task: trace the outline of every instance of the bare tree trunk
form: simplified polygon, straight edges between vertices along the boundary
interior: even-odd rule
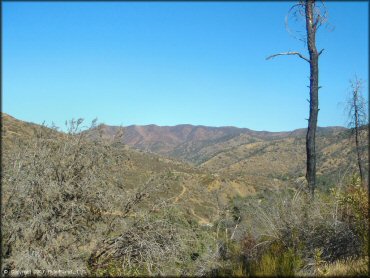
[[[358,101],[358,93],[357,86],[356,88],[353,93],[354,93],[353,99],[353,103],[355,120],[355,140],[356,146],[357,158],[360,176],[361,184],[366,187],[365,180],[364,182],[364,177],[363,168],[359,143],[360,139],[359,130],[359,120]]]
[[[318,61],[320,56],[324,49],[318,52],[316,46],[316,33],[320,25],[326,20],[325,11],[324,16],[319,12],[315,6],[315,0],[301,0],[299,4],[293,6],[291,10],[296,7],[304,8],[305,19],[306,23],[306,32],[307,46],[309,54],[309,58],[307,58],[297,51],[292,51],[274,54],[266,58],[267,60],[282,55],[296,55],[310,64],[310,109],[308,123],[308,128],[306,136],[306,153],[307,157],[306,164],[306,177],[311,195],[313,199],[316,185],[316,153],[315,144],[319,107],[318,109],[319,101],[318,96],[319,84],[318,86],[319,78],[319,68]]]
[[[314,22],[314,13],[313,9],[314,5],[314,0],[307,0],[305,3],[306,27],[307,35],[307,44],[309,53],[310,73],[310,109],[306,139],[307,168],[306,177],[311,194],[312,198],[314,197],[314,193],[316,185],[316,158],[315,141],[317,125],[318,113],[318,92],[319,88],[318,83],[319,72],[318,67],[318,60],[319,54],[316,48],[316,33],[317,23]]]

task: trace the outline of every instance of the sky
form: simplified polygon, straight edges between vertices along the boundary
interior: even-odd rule
[[[3,2],[2,19],[2,111],[19,119],[35,123],[52,122],[62,127],[65,121],[74,118],[83,118],[88,122],[95,118],[101,123],[112,125],[143,125],[150,124],[165,125],[188,124],[214,126],[233,126],[250,128],[254,130],[285,131],[306,127],[309,109],[309,64],[296,56],[283,56],[268,60],[264,59],[271,54],[288,51],[298,51],[307,56],[306,44],[290,35],[285,26],[285,17],[293,2],[107,2]],[[326,2],[329,24],[320,28],[317,37],[318,49],[325,49],[320,58],[319,126],[346,126],[344,105],[349,93],[349,81],[355,74],[366,81],[363,92],[367,98],[369,69],[368,64],[368,12],[368,2]],[[291,30],[301,30],[298,23],[290,19]]]

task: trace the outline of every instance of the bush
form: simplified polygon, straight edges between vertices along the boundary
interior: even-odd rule
[[[214,249],[214,242],[207,230],[203,229],[193,222],[187,220],[187,216],[173,206],[168,205],[160,214],[143,214],[119,236],[104,240],[100,243],[92,254],[89,260],[89,268],[92,275],[104,276],[108,275],[113,276],[117,274],[127,276],[156,275],[179,275],[183,274],[196,273],[205,262],[205,256],[209,249]]]
[[[15,142],[13,148],[4,149],[2,184],[3,188],[3,219],[2,223],[3,235],[3,255],[6,264],[15,266],[17,270],[42,269],[56,269],[76,271],[84,268],[84,254],[79,250],[89,244],[98,222],[102,220],[101,212],[109,209],[114,197],[113,190],[108,190],[116,185],[110,183],[109,171],[101,171],[102,168],[110,168],[117,161],[121,159],[114,154],[108,145],[97,142],[87,141],[82,130],[82,119],[67,122],[68,132],[64,133],[57,132],[57,128],[34,127],[34,135]]]
[[[346,224],[350,226],[353,231],[360,237],[362,244],[362,254],[364,255],[368,254],[369,218],[369,211],[368,192],[365,188],[361,186],[361,181],[359,176],[355,175],[352,179],[350,184],[342,190],[331,190],[336,199],[338,203],[338,216],[339,220]]]
[[[360,258],[367,254],[368,216],[367,212],[368,208],[367,197],[363,188],[352,184],[348,186],[343,193],[339,194],[334,191],[329,195],[318,191],[314,199],[310,201],[309,195],[300,190],[296,191],[288,189],[273,193],[263,199],[247,198],[242,212],[250,216],[248,231],[240,242],[242,247],[239,256],[243,262],[243,275],[278,275],[287,276],[307,274],[312,275],[319,273],[320,267],[327,263]]]

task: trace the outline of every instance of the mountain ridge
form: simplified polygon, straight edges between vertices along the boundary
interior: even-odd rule
[[[149,125],[132,125],[123,127],[123,135],[121,142],[134,148],[163,155],[197,164],[204,162],[204,158],[197,158],[202,149],[214,146],[214,150],[223,149],[228,146],[235,146],[247,143],[252,143],[256,141],[268,141],[292,137],[305,137],[307,129],[303,128],[290,131],[275,132],[263,131],[255,131],[248,128],[240,128],[231,126],[217,127],[212,127],[201,125],[184,124],[172,126],[159,126],[153,124]],[[106,124],[102,124],[97,127],[86,131],[91,138],[96,138],[98,131],[104,138],[111,139],[121,127],[117,126],[111,126]],[[318,127],[318,135],[331,134],[347,130],[346,128],[338,126],[330,127]],[[211,154],[203,157],[206,158],[215,154],[212,150]]]

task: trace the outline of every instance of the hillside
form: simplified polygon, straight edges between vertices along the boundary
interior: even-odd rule
[[[117,146],[117,151],[125,153],[132,167],[128,168],[125,178],[130,187],[134,187],[137,182],[142,181],[153,173],[165,171],[201,175],[195,178],[197,181],[204,180],[222,187],[233,196],[242,192],[252,192],[267,188],[275,188],[287,183],[304,182],[305,166],[305,128],[287,132],[254,131],[247,128],[194,126],[190,125],[164,126],[149,125],[147,126],[133,126],[123,127],[123,136]],[[319,186],[327,186],[337,182],[341,175],[355,170],[357,166],[353,142],[349,138],[349,130],[342,127],[319,127],[317,139],[318,161],[318,178]],[[6,114],[2,114],[4,147],[11,147],[15,139],[20,140],[34,135],[41,127],[37,125],[18,120]],[[112,139],[121,127],[105,125],[98,126],[85,132],[89,138],[96,138],[100,135],[104,140]],[[181,192],[181,185],[177,188]]]
[[[187,125],[165,126],[149,125],[143,126],[131,125],[123,128],[124,134],[121,142],[135,148],[163,155],[190,162],[196,165],[206,161],[221,151],[241,145],[262,141],[267,142],[280,139],[289,138],[299,138],[304,137],[306,133],[306,129],[298,129],[293,131],[283,132],[254,131],[246,128],[228,127],[215,127]],[[102,124],[98,128],[88,131],[90,137],[95,138],[99,130],[102,134],[104,138],[112,138],[121,127],[106,125]],[[329,136],[338,132],[345,132],[346,129],[342,127],[318,127],[318,135]]]
[[[35,124],[22,121],[15,118],[5,113],[1,113],[2,134],[1,139],[3,148],[8,148],[14,146],[14,140],[22,140],[30,137],[35,136],[36,131],[42,127]]]
[[[147,126],[129,126],[123,128],[123,137],[121,142],[131,147],[190,163],[201,168],[250,186],[261,188],[279,186],[287,182],[304,181],[305,167],[305,141],[306,129],[299,129],[288,132],[278,132],[256,131],[244,128],[228,127],[209,127],[203,126],[181,125],[170,127],[166,126],[162,127],[154,125]],[[319,185],[327,186],[338,181],[339,173],[350,172],[356,168],[356,161],[353,142],[349,138],[349,130],[343,127],[319,127],[317,136],[318,164],[318,177]],[[103,125],[99,127],[105,138],[109,138],[117,131],[119,127]],[[97,130],[90,130],[88,135],[92,138],[96,136]]]
[[[152,198],[158,201],[165,200],[170,203],[176,203],[176,205],[184,210],[197,221],[204,224],[209,222],[216,214],[217,209],[215,191],[216,189],[220,197],[219,201],[224,205],[229,199],[238,195],[243,196],[255,193],[254,186],[248,187],[244,181],[235,181],[232,177],[222,180],[206,168],[200,168],[183,161],[179,161],[172,158],[158,155],[152,152],[150,153],[116,142],[112,148],[113,155],[119,159],[117,164],[112,165],[104,170],[112,182],[121,183],[121,185],[114,189],[116,194],[128,195],[139,187],[144,185],[147,181],[153,179],[150,186],[163,188],[153,194]],[[27,142],[36,138],[38,133],[43,132],[47,134],[51,134],[57,138],[63,138],[66,134],[43,126],[18,120],[15,118],[3,113],[2,118],[3,133],[1,138],[4,157],[3,163],[7,163],[7,154],[11,151],[16,150],[18,145],[22,145]],[[106,133],[102,138],[107,138]]]
[[[231,127],[221,128],[195,127],[188,125],[172,127],[126,127],[123,138],[117,136],[118,128],[101,125],[82,132],[78,127],[78,121],[71,122],[72,128],[67,132],[18,120],[2,113],[2,182],[3,256],[6,270],[26,270],[30,267],[79,271],[98,274],[128,275],[146,273],[142,266],[152,272],[182,275],[187,273],[197,276],[212,274],[214,270],[233,267],[224,262],[236,263],[232,256],[243,256],[249,252],[245,244],[252,240],[252,247],[264,243],[266,235],[271,239],[281,236],[285,240],[284,231],[289,233],[292,225],[300,230],[306,223],[307,202],[304,192],[296,187],[304,184],[305,159],[304,130],[277,133],[259,132]],[[321,189],[336,185],[344,175],[348,178],[356,167],[353,149],[347,130],[335,127],[321,129],[318,136],[319,164],[318,178]],[[324,222],[326,231],[307,229],[300,240],[319,248],[327,237],[342,243],[342,230],[332,230],[333,212],[338,210],[335,198],[328,198],[324,190],[318,190],[314,214],[308,227],[323,227],[320,223]],[[355,244],[345,255],[351,256],[359,252],[360,245],[349,228],[345,228],[346,238]],[[162,154],[154,153],[153,145],[162,141],[167,150]],[[330,243],[325,258],[330,259],[332,252]],[[131,267],[124,267],[122,263],[132,263]],[[178,260],[175,265],[168,257]],[[307,250],[307,263],[311,255]]]
[[[210,144],[213,142],[224,141],[249,131],[248,129],[240,129],[233,127],[221,127],[219,128],[213,127],[185,125],[169,126],[163,126],[151,125],[143,126],[131,125],[133,126],[124,127],[124,136],[122,142],[132,147],[165,155],[172,156],[169,154],[174,154],[186,146],[185,144],[202,142],[204,144]],[[112,135],[116,133],[119,127],[115,126],[102,125],[98,128],[103,132],[103,136],[107,138],[112,137]],[[94,130],[89,133],[94,137]],[[179,154],[176,158],[182,158]]]

